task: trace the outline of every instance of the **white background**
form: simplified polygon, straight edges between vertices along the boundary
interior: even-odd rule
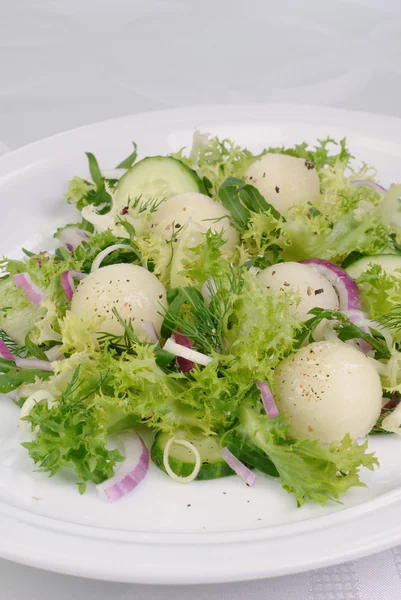
[[[401,0],[13,0],[0,0],[0,153],[67,129],[109,118],[147,110],[203,104],[261,102],[278,102],[328,105],[381,113],[401,117]],[[88,581],[47,573],[0,561],[0,600],[93,600],[239,600],[251,598],[258,600],[389,600],[401,598],[401,548],[373,557],[326,570],[261,582],[197,587],[149,587]]]

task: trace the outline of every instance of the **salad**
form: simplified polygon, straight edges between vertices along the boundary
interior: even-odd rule
[[[368,435],[401,432],[401,183],[384,188],[376,180],[376,171],[364,163],[356,169],[345,140],[322,139],[313,149],[304,142],[291,148],[271,147],[256,155],[232,142],[195,131],[192,149],[165,156],[152,156],[137,160],[137,148],[113,170],[101,170],[94,155],[88,152],[90,179],[75,177],[69,182],[65,198],[77,208],[76,222],[56,230],[57,250],[24,251],[25,258],[1,260],[0,303],[0,392],[9,395],[0,401],[16,403],[21,408],[19,426],[22,444],[38,469],[52,476],[69,469],[75,472],[80,493],[94,483],[104,499],[114,502],[132,491],[146,477],[151,461],[179,484],[237,474],[251,487],[260,476],[279,478],[285,491],[294,495],[296,503],[337,501],[352,486],[363,486],[360,471],[380,466],[375,455],[368,451]],[[143,442],[146,428],[153,435],[151,444]]]

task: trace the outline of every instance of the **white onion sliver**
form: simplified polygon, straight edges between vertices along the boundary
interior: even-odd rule
[[[22,358],[16,357],[15,362],[16,366],[22,369],[33,369],[51,372],[55,370],[50,362],[34,358]]]
[[[204,354],[199,352],[185,347],[180,344],[176,343],[171,337],[166,342],[164,346],[164,350],[174,355],[204,366],[208,365],[214,359]]]
[[[18,288],[22,290],[25,295],[35,306],[39,306],[45,297],[42,291],[33,283],[29,274],[25,272],[13,276],[13,280],[15,284]]]
[[[199,452],[195,446],[189,441],[177,438],[171,437],[167,442],[164,449],[163,458],[163,464],[168,475],[175,481],[181,483],[189,483],[193,481],[198,476],[201,466],[201,458]],[[171,468],[169,462],[169,454],[172,444],[180,445],[192,451],[195,457],[195,463],[194,468],[191,474],[185,477],[180,476],[175,473]]]
[[[266,412],[270,418],[274,418],[278,416],[279,413],[269,386],[267,384],[257,380],[256,384],[261,393],[261,395]]]
[[[50,350],[45,351],[45,354],[50,362],[53,362],[61,359],[65,357],[60,353],[60,351],[61,345],[56,345],[49,349]]]
[[[58,237],[62,245],[70,252],[74,250],[84,241],[88,241],[89,237],[88,232],[84,230],[80,229],[76,227],[66,227],[58,236]]]
[[[111,503],[117,501],[137,487],[147,474],[149,466],[149,452],[141,437],[136,433],[126,433],[121,436],[124,446],[126,459],[118,466],[113,477],[98,485],[97,489],[100,494],[104,496],[107,501]]]
[[[371,180],[365,179],[367,180],[353,180],[349,182],[351,186],[361,187],[365,186],[369,187],[373,189],[379,193],[384,194],[388,191],[388,190],[379,184]]]
[[[116,244],[111,246],[110,246],[99,253],[94,260],[91,267],[91,273],[98,269],[106,256],[116,250],[123,249],[134,251],[133,246],[126,244]]]
[[[223,458],[236,474],[243,479],[248,486],[253,487],[256,481],[256,475],[249,469],[230,452],[228,448],[224,448],[219,452]]]
[[[156,330],[154,323],[150,321],[143,321],[142,323],[141,321],[141,326],[147,337],[150,342],[157,343],[159,342],[159,337]]]

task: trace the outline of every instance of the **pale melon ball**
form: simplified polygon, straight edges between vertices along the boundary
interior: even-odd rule
[[[224,229],[224,238],[226,242],[222,249],[231,253],[239,242],[239,237],[238,233],[230,224],[228,217],[229,213],[222,205],[211,198],[201,193],[192,192],[173,196],[167,199],[152,216],[151,230],[166,239],[170,239],[174,230],[178,232],[186,223],[190,220],[206,230],[211,229],[216,232],[220,232]],[[213,219],[220,219],[214,222]]]
[[[307,160],[281,154],[267,154],[250,165],[246,173],[246,181],[257,188],[267,202],[274,206],[280,213],[284,214],[294,205],[300,203],[305,204],[309,202],[313,203],[320,197],[320,182],[314,164]]]
[[[142,341],[150,341],[146,332],[140,324],[144,322],[152,322],[159,334],[163,317],[157,313],[162,312],[162,306],[166,304],[166,290],[156,277],[146,269],[137,265],[125,264],[116,264],[97,269],[82,280],[73,296],[71,307],[72,312],[85,321],[91,319],[99,319],[99,332],[105,332],[116,335],[123,335],[123,327],[112,312],[114,306],[124,321],[131,320],[134,331]]]
[[[258,273],[257,277],[260,283],[268,290],[276,292],[296,292],[299,296],[300,300],[300,304],[291,306],[291,312],[298,315],[304,321],[314,317],[307,312],[316,307],[334,310],[339,310],[339,300],[336,291],[326,277],[321,274],[312,266],[295,262],[284,262],[266,268]]]
[[[291,424],[291,432],[294,437],[304,439],[316,439],[323,443],[342,440],[347,433],[355,440],[366,435],[371,429],[379,417],[382,406],[382,390],[380,378],[375,367],[366,356],[356,349],[342,342],[321,341],[313,343],[284,359],[276,369],[276,378],[275,399],[280,413],[288,416]]]

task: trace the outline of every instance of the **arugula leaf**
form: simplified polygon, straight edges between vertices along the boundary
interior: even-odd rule
[[[34,343],[30,340],[29,334],[28,333],[25,339],[25,345],[28,356],[30,356],[43,360],[47,361],[48,359],[46,355],[44,350],[38,345]]]
[[[0,393],[6,394],[13,390],[17,389],[21,385],[27,383],[34,383],[37,378],[42,379],[47,379],[53,375],[53,372],[33,369],[22,369],[16,366],[16,364],[12,361],[0,358]]]
[[[253,214],[268,213],[278,221],[285,221],[280,214],[272,205],[268,203],[256,188],[250,184],[247,184],[241,179],[231,176],[226,179],[219,188],[218,193],[220,199],[225,208],[230,212],[230,216],[233,226],[242,232],[246,230]]]
[[[137,144],[134,142],[132,142],[134,149],[132,153],[126,158],[118,164],[116,168],[119,169],[129,169],[135,162],[137,158]]]
[[[383,339],[372,335],[362,330],[356,325],[351,322],[348,317],[340,312],[327,309],[315,308],[308,312],[313,316],[308,321],[304,322],[301,332],[298,334],[295,349],[299,349],[308,337],[309,342],[314,342],[313,333],[321,321],[325,319],[336,321],[336,329],[339,340],[344,341],[355,339],[362,339],[371,345],[376,350],[376,358],[391,359],[391,351]]]
[[[229,211],[232,225],[241,232],[246,230],[247,224],[251,216],[251,212],[241,202],[239,197],[237,185],[230,182],[230,180],[226,180],[219,188],[218,193],[219,198],[224,207]]]
[[[90,191],[87,196],[90,200],[89,204],[94,204],[95,206],[104,205],[111,208],[112,200],[111,195],[106,191],[105,184],[105,180],[101,173],[97,160],[91,152],[86,153],[88,160],[90,173],[93,181],[96,187],[96,191]]]

